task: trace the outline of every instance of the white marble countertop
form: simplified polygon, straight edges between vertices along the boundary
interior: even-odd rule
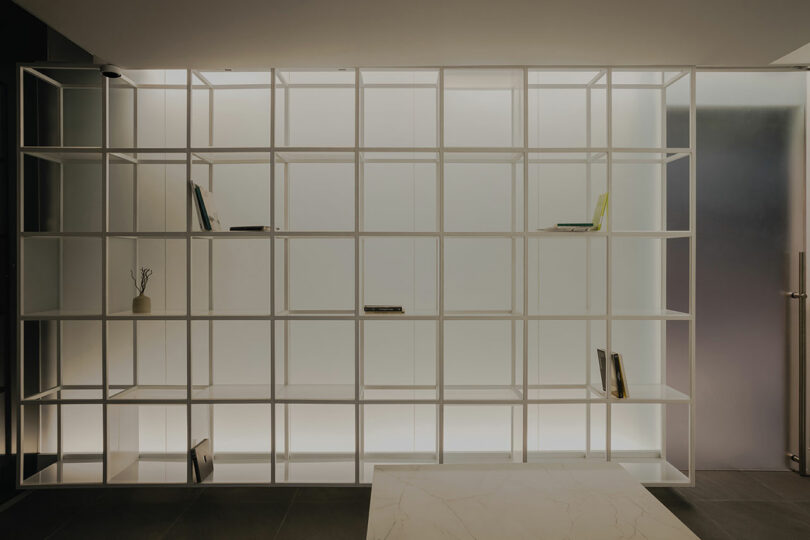
[[[695,535],[637,481],[617,463],[565,463],[482,465],[393,465],[376,467],[373,479],[367,539],[491,539],[496,540],[531,539],[697,539]]]

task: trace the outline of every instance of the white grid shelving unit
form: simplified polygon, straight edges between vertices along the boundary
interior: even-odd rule
[[[376,463],[528,462],[546,460],[616,460],[648,486],[694,485],[695,68],[519,67],[231,71],[130,70],[119,80],[104,79],[95,67],[34,64],[19,67],[19,283],[18,480],[20,486],[194,484],[187,450],[205,437],[213,441],[216,467],[206,484],[368,484]],[[201,231],[188,188],[191,180],[214,192],[225,225],[272,224],[268,232]],[[595,348],[623,352],[631,396],[622,400],[602,392]],[[151,315],[132,314],[129,270],[141,265],[154,267]],[[559,221],[588,221],[598,195],[611,193],[606,222],[597,233],[560,233],[543,230]],[[367,314],[364,304],[403,304],[405,314]]]

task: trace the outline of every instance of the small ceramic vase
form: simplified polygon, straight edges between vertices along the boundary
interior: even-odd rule
[[[143,294],[141,294],[133,298],[132,305],[132,312],[135,313],[146,314],[151,313],[151,298]]]

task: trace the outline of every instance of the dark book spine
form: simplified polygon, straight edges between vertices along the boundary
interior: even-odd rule
[[[203,223],[203,228],[207,231],[211,231],[212,229],[210,221],[202,195],[199,186],[194,185],[194,190],[195,196]]]

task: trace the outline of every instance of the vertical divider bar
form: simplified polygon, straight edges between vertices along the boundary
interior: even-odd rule
[[[588,402],[591,394],[591,364],[590,366],[592,344],[591,340],[592,320],[588,317],[585,322],[585,353],[584,357],[585,365],[585,457],[589,459],[591,452],[591,406]],[[585,156],[586,164],[586,181],[585,213],[587,217],[592,197],[592,161],[590,149],[592,145],[592,86],[595,81],[591,80],[588,84],[585,91],[586,101],[585,107],[586,117],[586,152]],[[586,251],[585,255],[586,265],[586,281],[585,285],[586,297],[585,311],[587,315],[591,314],[591,250],[592,244],[590,236],[586,236]],[[596,79],[601,78],[597,75]]]
[[[523,139],[523,222],[522,247],[523,252],[522,261],[522,277],[523,281],[522,290],[522,379],[523,386],[522,397],[522,462],[526,463],[528,458],[528,342],[528,243],[529,209],[528,205],[529,191],[528,187],[529,171],[529,155],[528,150],[529,146],[528,111],[529,100],[528,69],[524,67],[523,72],[522,105]]]
[[[192,344],[191,333],[192,263],[191,249],[192,235],[192,211],[190,186],[192,179],[191,141],[192,125],[192,70],[186,69],[186,146],[185,150],[186,156],[186,232],[185,236],[186,244],[186,311],[185,315],[186,323],[186,375],[187,379],[186,408],[187,434],[186,454],[187,484],[191,485],[193,483],[190,453],[192,442],[192,408],[191,404],[192,384]]]
[[[108,430],[108,407],[109,393],[107,341],[108,322],[107,318],[108,290],[108,252],[108,195],[109,157],[107,150],[109,146],[108,131],[109,79],[103,76],[102,80],[101,119],[102,123],[101,130],[102,135],[101,178],[102,183],[101,202],[102,206],[101,213],[101,272],[101,359],[103,392],[102,419],[102,483],[106,485],[108,481],[108,453],[109,449]]]
[[[439,75],[437,116],[438,118],[438,145],[439,149],[437,175],[437,192],[438,198],[436,206],[438,214],[437,222],[439,234],[438,259],[439,263],[438,282],[439,289],[438,300],[437,349],[437,369],[438,409],[437,428],[438,460],[440,464],[444,463],[444,298],[444,261],[445,253],[444,244],[445,240],[444,231],[444,151],[445,147],[444,136],[444,82],[445,68],[439,68]]]
[[[355,468],[355,476],[354,483],[359,485],[360,477],[360,407],[359,403],[360,395],[359,383],[360,361],[360,349],[362,345],[360,341],[360,253],[359,220],[361,211],[360,206],[359,150],[360,142],[360,70],[357,66],[354,71],[355,77],[355,112],[354,119],[355,123],[354,142],[354,249],[354,333],[355,337],[354,364],[355,373],[354,378],[355,433],[355,450],[354,454]]]
[[[23,86],[24,82],[23,68],[17,65],[16,84],[18,94],[17,121],[17,173],[16,198],[18,215],[16,221],[17,282],[16,299],[16,334],[17,340],[16,403],[17,411],[16,442],[17,452],[15,484],[17,488],[21,487],[24,479],[23,458],[23,430],[24,414],[22,401],[24,396],[24,376],[23,367],[24,345],[22,316],[24,277],[24,269],[22,235],[24,219],[24,206],[22,197],[24,176],[24,161],[21,149],[24,141],[24,124],[23,120],[24,100]]]
[[[660,189],[660,231],[667,231],[667,171],[668,165],[666,151],[661,154]],[[667,309],[667,252],[668,240],[663,237],[658,240],[660,252],[660,309],[662,313]],[[667,360],[667,320],[662,318],[659,323],[660,327],[659,340],[660,354],[660,376],[659,381],[663,390],[666,386]],[[667,138],[667,99],[666,72],[662,70],[661,75],[660,105],[661,109],[661,146],[666,149],[669,145]],[[667,458],[667,404],[662,404],[661,409],[661,458],[665,463]]]
[[[613,68],[609,67],[606,74],[606,116],[607,132],[606,177],[608,197],[607,211],[606,275],[606,354],[608,366],[606,370],[605,417],[606,432],[605,437],[605,461],[612,461],[611,448],[611,418],[613,371],[610,367],[612,360],[612,329],[613,325],[612,298],[612,280],[611,261],[613,238],[613,230],[612,219],[614,198],[612,190],[613,144],[612,78]]]
[[[695,480],[695,386],[696,379],[695,368],[696,363],[695,350],[696,285],[696,147],[696,70],[694,66],[690,68],[690,97],[689,134],[690,162],[689,169],[690,253],[690,296],[689,307],[690,311],[689,322],[689,349],[690,383],[689,406],[690,410],[689,423],[689,479],[692,486],[694,486]]]
[[[275,108],[276,77],[275,68],[271,68],[270,109],[270,192],[269,196],[270,212],[270,323],[270,379],[271,431],[271,454],[270,458],[271,470],[271,484],[276,484],[276,422],[275,383],[276,377],[275,354],[276,350],[275,317],[275,230],[275,120],[276,113]]]

